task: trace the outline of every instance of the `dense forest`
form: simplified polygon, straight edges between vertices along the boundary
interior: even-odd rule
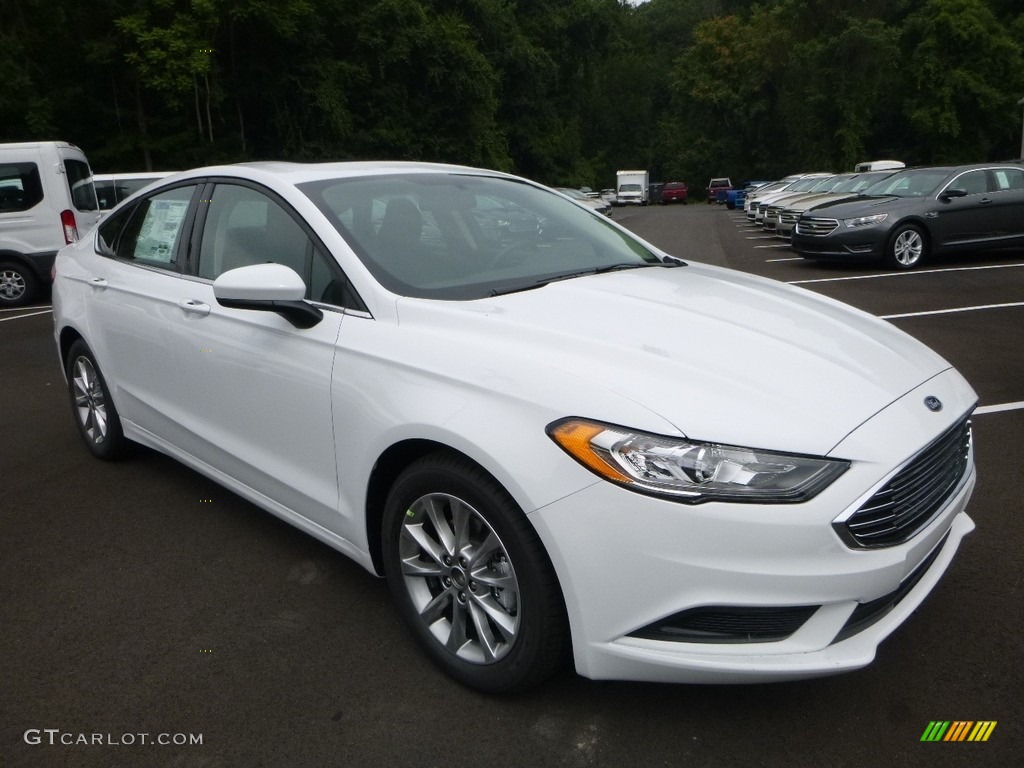
[[[711,176],[772,177],[799,170],[845,170],[864,159],[893,158],[916,164],[1013,158],[1020,154],[1021,108],[1017,103],[1024,94],[1024,11],[1019,0],[657,0],[634,6],[622,0],[45,0],[0,0],[0,141],[64,139],[85,148],[96,172],[163,170],[256,159],[325,160],[392,158],[454,162],[510,170],[550,184],[610,186],[617,167],[647,167],[655,179],[683,178],[699,187]]]

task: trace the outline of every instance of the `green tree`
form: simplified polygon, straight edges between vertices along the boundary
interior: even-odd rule
[[[1019,112],[1014,105],[1024,92],[1024,42],[997,19],[983,0],[929,0],[907,19],[902,38],[902,47],[906,54],[906,99],[903,113],[911,125],[918,162],[965,162],[1016,155],[1014,137],[1019,138]]]

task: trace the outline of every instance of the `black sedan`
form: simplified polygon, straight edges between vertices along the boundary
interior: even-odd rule
[[[1014,163],[918,168],[900,171],[869,188],[856,199],[824,204],[811,209],[800,215],[792,237],[792,248],[804,258],[826,260],[883,260],[888,266],[898,269],[911,269],[933,254],[957,250],[983,250],[1024,245],[1024,168]]]

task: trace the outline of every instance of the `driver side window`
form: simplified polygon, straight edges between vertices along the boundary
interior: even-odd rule
[[[336,265],[332,264],[288,211],[273,199],[256,189],[235,184],[218,184],[212,194],[202,236],[198,262],[198,275],[213,280],[227,270],[263,263],[276,263],[293,269],[302,279],[306,286],[306,299],[352,308],[361,308],[361,304]]]
[[[955,180],[951,186],[966,190],[968,195],[988,192],[987,172],[983,170],[976,170],[965,173]]]

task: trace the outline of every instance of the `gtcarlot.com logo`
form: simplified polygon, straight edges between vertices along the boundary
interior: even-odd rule
[[[997,721],[930,721],[919,741],[926,742],[981,742],[988,741],[997,724]]]
[[[70,732],[52,728],[27,729],[22,736],[26,744],[34,746],[137,746],[199,746],[203,744],[203,734],[185,733],[174,733],[128,732],[120,733]]]

